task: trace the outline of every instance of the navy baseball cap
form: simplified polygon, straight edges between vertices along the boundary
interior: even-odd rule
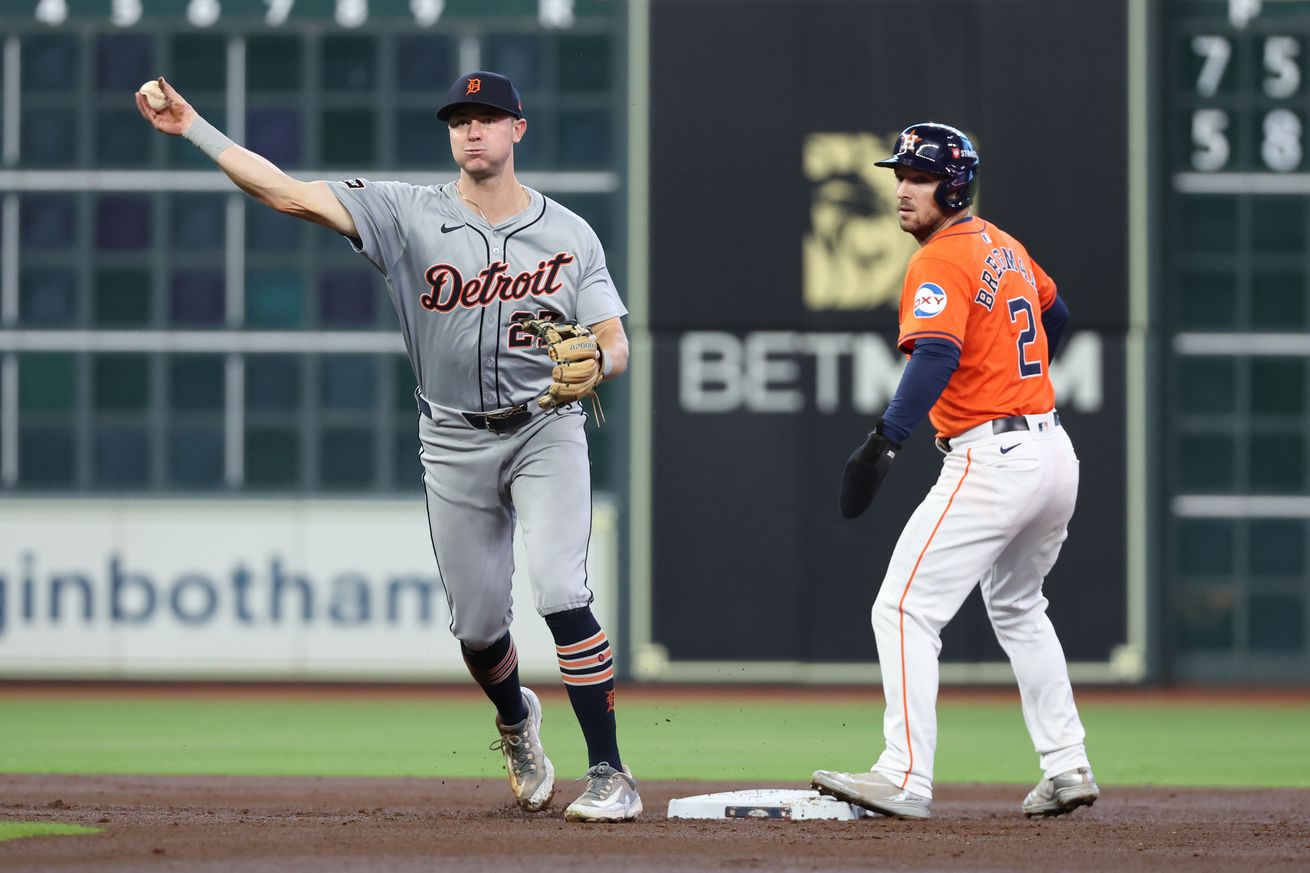
[[[442,121],[447,121],[454,110],[460,106],[471,104],[489,106],[506,112],[518,119],[523,118],[521,96],[508,77],[494,72],[476,71],[462,76],[453,83],[449,91],[446,104],[437,111],[437,118]]]

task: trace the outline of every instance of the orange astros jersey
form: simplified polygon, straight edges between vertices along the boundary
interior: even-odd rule
[[[1040,316],[1056,299],[1056,286],[1017,240],[989,222],[972,217],[939,232],[914,254],[908,267],[901,298],[899,348],[908,354],[920,338],[944,339],[961,348],[960,363],[928,417],[941,437],[952,437],[991,419],[1048,412],[1054,407],[1054,392],[1050,381],[1047,339]]]

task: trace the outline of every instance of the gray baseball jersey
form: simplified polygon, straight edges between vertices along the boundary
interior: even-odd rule
[[[575,404],[546,413],[533,401],[551,382],[552,361],[520,324],[526,319],[556,317],[594,324],[626,313],[607,270],[600,242],[585,221],[539,193],[531,191],[529,208],[494,227],[462,206],[453,183],[436,187],[358,180],[328,183],[354,219],[359,238],[350,242],[385,275],[425,404],[418,420],[427,509],[434,552],[450,609],[452,633],[472,649],[484,648],[505,634],[512,620],[513,535],[516,524],[522,529],[537,610],[544,615],[581,607],[592,601],[585,571],[591,519],[590,473],[582,409]],[[532,414],[529,422],[496,432],[474,425],[464,413],[486,413],[524,404]]]
[[[556,317],[592,324],[627,313],[613,285],[599,240],[585,221],[546,196],[527,188],[531,203],[526,210],[494,227],[462,206],[453,182],[435,187],[355,179],[328,184],[353,218],[360,238],[351,241],[386,277],[421,393],[432,402],[459,410],[484,412],[526,403],[541,394],[550,383],[551,362],[518,323],[531,318]]]

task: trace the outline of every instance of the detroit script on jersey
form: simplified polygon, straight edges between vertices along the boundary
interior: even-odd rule
[[[429,402],[453,409],[482,412],[528,403],[550,385],[553,363],[521,324],[528,319],[570,318],[589,325],[627,314],[607,269],[601,242],[584,220],[549,198],[528,188],[529,207],[493,226],[461,205],[454,185],[416,186],[401,182],[357,179],[328,184],[353,218],[359,236],[349,243],[385,276],[421,393]]]
[[[952,437],[989,420],[1016,415],[1046,413],[1054,407],[1054,393],[1049,377],[1049,354],[1041,315],[1056,299],[1056,286],[1016,239],[990,223],[972,216],[939,232],[914,254],[908,267],[901,298],[899,348],[908,354],[920,338],[944,339],[961,348],[960,364],[929,415],[939,437]]]

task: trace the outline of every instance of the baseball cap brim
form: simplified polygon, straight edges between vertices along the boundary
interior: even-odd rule
[[[496,109],[518,119],[523,119],[522,113],[515,109],[511,109],[491,101],[467,100],[462,100],[449,103],[437,110],[437,118],[441,121],[448,121],[451,114],[460,107],[474,105]]]

